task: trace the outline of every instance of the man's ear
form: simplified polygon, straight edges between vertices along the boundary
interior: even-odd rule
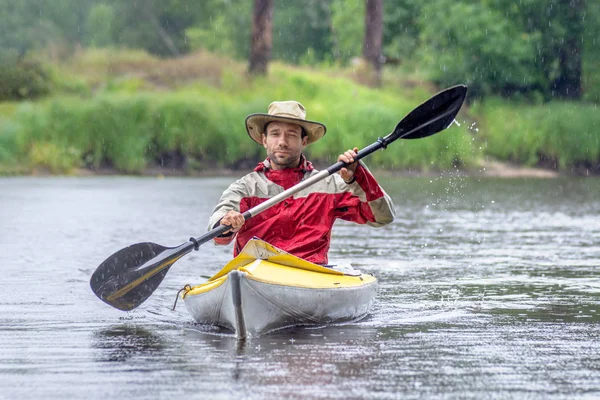
[[[262,139],[263,147],[266,148],[267,148],[266,141],[266,134],[263,133],[262,135]]]
[[[302,145],[305,146],[307,145],[308,136],[304,136],[302,139]]]

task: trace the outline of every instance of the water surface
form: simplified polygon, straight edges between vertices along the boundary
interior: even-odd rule
[[[122,398],[296,398],[319,399],[468,398],[600,398],[600,277],[600,182],[596,179],[511,179],[469,178],[450,175],[432,178],[388,178],[381,181],[396,203],[398,217],[394,223],[379,230],[343,222],[335,225],[330,260],[352,262],[355,267],[378,276],[381,288],[371,315],[359,323],[310,329],[298,328],[239,343],[231,336],[194,324],[182,303],[171,312],[176,292],[187,283],[201,283],[230,259],[232,248],[206,244],[176,263],[156,292],[139,308],[126,314],[101,303],[89,289],[89,276],[108,255],[132,243],[149,241],[173,247],[203,233],[215,202],[233,178],[1,178],[0,189],[0,398],[91,399]]]

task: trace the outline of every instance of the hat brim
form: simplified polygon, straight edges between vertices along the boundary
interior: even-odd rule
[[[294,118],[277,116],[266,114],[252,114],[247,117],[245,122],[247,131],[250,137],[256,142],[262,145],[263,144],[262,135],[264,134],[266,125],[271,122],[277,121],[296,124],[302,126],[307,134],[307,145],[316,141],[323,137],[326,132],[326,125],[313,121]]]

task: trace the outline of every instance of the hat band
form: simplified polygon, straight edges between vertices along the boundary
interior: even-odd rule
[[[288,113],[280,113],[276,114],[270,114],[270,116],[277,117],[293,118],[294,119],[304,120],[304,119],[296,115]]]

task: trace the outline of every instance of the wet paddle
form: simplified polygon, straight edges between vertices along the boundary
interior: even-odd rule
[[[177,247],[171,248],[148,242],[134,244],[115,253],[101,263],[91,277],[90,284],[93,291],[102,301],[120,310],[129,311],[139,306],[153,293],[160,284],[173,263],[193,250],[198,250],[199,246],[226,232],[231,227],[222,225],[197,238],[193,238]],[[459,85],[447,89],[437,94],[415,109],[399,122],[392,133],[359,151],[355,160],[359,160],[399,139],[415,139],[427,137],[446,129],[454,120],[466,96],[467,86]],[[345,167],[347,163],[342,162],[337,163],[276,196],[243,213],[245,221]]]

